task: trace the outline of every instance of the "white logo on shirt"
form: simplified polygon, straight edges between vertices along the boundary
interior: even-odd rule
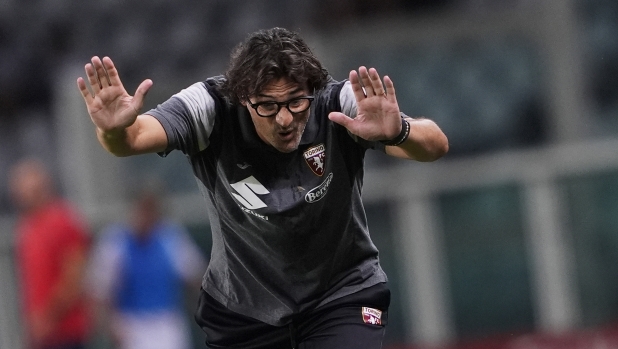
[[[231,193],[245,208],[252,210],[262,208],[267,206],[256,194],[260,195],[269,194],[270,192],[256,179],[252,176],[247,178],[236,183],[230,184],[232,188],[236,190],[237,193]]]

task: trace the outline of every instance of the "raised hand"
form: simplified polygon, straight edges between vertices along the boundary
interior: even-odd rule
[[[357,71],[350,71],[349,78],[357,103],[357,116],[353,119],[342,113],[336,112],[329,113],[329,118],[347,128],[351,133],[364,139],[372,141],[383,140],[389,140],[394,138],[401,132],[401,120],[399,108],[396,98],[394,86],[392,80],[387,76],[384,77],[384,84],[375,69],[362,66]]]
[[[137,89],[134,96],[129,95],[125,89],[120,79],[117,71],[112,61],[109,57],[100,58],[96,56],[92,58],[91,63],[86,64],[85,70],[90,90],[88,88],[85,80],[81,77],[77,79],[77,84],[86,104],[88,112],[94,124],[104,133],[112,133],[116,131],[121,131],[128,127],[134,123],[143,105],[145,95],[153,83],[148,79],[143,81]]]

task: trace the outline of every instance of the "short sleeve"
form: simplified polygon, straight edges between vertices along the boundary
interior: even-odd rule
[[[90,257],[86,282],[88,291],[94,298],[100,301],[110,300],[112,297],[119,283],[119,278],[123,252],[124,251],[122,235],[117,229],[110,228],[103,231],[94,248]]]
[[[154,117],[161,123],[167,135],[168,141],[168,148],[160,155],[165,156],[175,149],[179,150],[188,155],[196,153],[206,149],[209,145],[209,140],[214,127],[217,107],[216,106],[217,102],[204,82],[198,82],[179,92],[163,103],[145,113]]]
[[[180,274],[185,281],[198,280],[204,273],[206,269],[207,263],[202,253],[189,235],[187,231],[181,226],[168,222],[168,232],[174,235],[169,237],[171,246],[168,246],[173,249],[171,254],[175,270]]]

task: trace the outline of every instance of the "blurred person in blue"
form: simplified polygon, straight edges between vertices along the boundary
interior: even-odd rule
[[[20,290],[27,349],[84,349],[89,340],[91,323],[83,284],[90,244],[90,235],[84,219],[79,211],[56,191],[53,179],[48,167],[40,158],[27,158],[19,160],[9,171],[9,189],[15,204],[20,209],[16,232],[16,262],[20,284]]]
[[[365,153],[370,148],[394,157],[427,162],[441,158],[448,150],[448,139],[434,122],[426,118],[412,118],[400,112],[393,82],[387,75],[382,79],[374,68],[361,67],[349,73],[349,80],[334,81],[298,33],[280,27],[253,32],[233,50],[228,70],[224,74],[195,83],[145,113],[140,113],[145,95],[154,82],[144,79],[133,96],[127,94],[112,59],[95,57],[85,67],[86,79],[78,78],[77,83],[96,129],[97,138],[105,149],[119,157],[153,152],[165,156],[175,149],[186,154],[206,203],[212,230],[213,244],[210,263],[203,280],[195,318],[206,334],[208,348],[302,348],[381,348],[387,322],[390,296],[386,275],[380,266],[377,249],[371,240],[361,197]],[[390,185],[415,185],[411,179]]]
[[[163,212],[163,195],[155,181],[141,188],[133,197],[128,223],[114,223],[102,231],[94,249],[89,270],[89,288],[97,309],[99,328],[119,349],[188,349],[192,347],[191,333],[185,309],[186,290],[194,290],[197,297],[203,271],[206,267],[206,261],[184,227],[166,218]]]

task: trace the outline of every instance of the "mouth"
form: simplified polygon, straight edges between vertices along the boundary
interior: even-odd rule
[[[294,130],[292,129],[284,131],[280,131],[279,130],[278,135],[283,141],[287,141],[291,140],[294,136]]]

